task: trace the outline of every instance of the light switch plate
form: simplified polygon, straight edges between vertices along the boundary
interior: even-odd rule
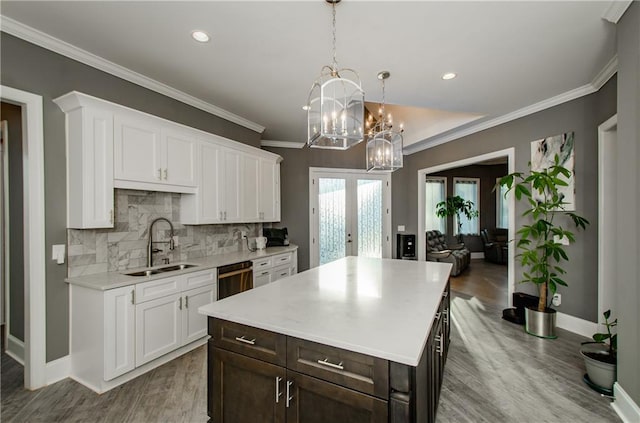
[[[66,245],[62,244],[57,244],[59,245],[52,245],[52,260],[56,260],[58,265],[59,264],[64,264],[65,260],[65,253]]]
[[[398,227],[397,231],[400,232],[404,232],[405,230],[405,225],[398,225]]]
[[[555,237],[554,235],[554,242],[558,243],[562,245],[570,245],[569,239],[565,237],[562,237],[562,238],[556,235]]]

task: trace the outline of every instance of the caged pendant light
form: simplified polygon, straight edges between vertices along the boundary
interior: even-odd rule
[[[332,7],[333,60],[331,65],[323,67],[320,75],[313,84],[305,108],[308,114],[308,138],[307,143],[310,147],[319,148],[345,150],[364,140],[364,94],[358,74],[353,69],[338,69],[336,57],[336,5],[341,0],[326,0]],[[347,79],[347,74],[353,79]]]
[[[402,134],[404,130],[400,124],[400,131],[395,131],[393,127],[391,114],[385,114],[385,80],[390,77],[390,72],[386,71],[380,71],[377,76],[382,82],[382,102],[380,106],[378,119],[374,121],[373,116],[369,115],[367,122],[367,142],[366,153],[367,171],[394,171],[403,167],[403,139]]]

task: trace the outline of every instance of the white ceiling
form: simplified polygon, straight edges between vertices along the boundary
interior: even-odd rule
[[[337,64],[359,71],[368,102],[381,102],[381,86],[375,75],[383,69],[392,72],[386,83],[386,98],[396,122],[405,122],[405,145],[419,148],[443,133],[500,117],[590,84],[615,56],[615,25],[602,19],[612,2],[578,1],[508,2],[363,1],[343,0],[337,7]],[[263,139],[303,143],[306,137],[306,114],[302,108],[313,80],[331,59],[331,7],[322,0],[280,1],[119,2],[105,1],[40,2],[2,0],[2,15],[265,127]],[[210,43],[198,44],[189,37],[193,29],[205,30],[213,37]],[[459,75],[455,80],[442,81],[441,74],[452,71]]]

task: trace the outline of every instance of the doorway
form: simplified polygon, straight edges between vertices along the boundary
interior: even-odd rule
[[[615,304],[617,279],[615,262],[616,258],[616,209],[618,205],[616,191],[616,177],[617,165],[616,161],[617,147],[617,114],[598,126],[598,322],[600,322],[603,314],[606,310],[612,310]],[[605,327],[599,323],[599,330],[603,331]]]
[[[368,173],[364,170],[340,169],[310,168],[310,267],[315,267],[348,256],[359,256],[383,258],[391,258],[391,176],[387,173]]]
[[[515,148],[510,148],[435,166],[418,170],[418,187],[423,187],[428,175],[453,169],[471,165],[481,162],[486,162],[503,157],[507,157],[507,172],[512,173],[515,169]],[[426,189],[418,189],[418,235],[417,240],[418,246],[417,250],[418,260],[426,261],[426,218]],[[512,295],[515,290],[514,258],[515,258],[514,248],[509,248],[507,255],[507,299],[506,303],[508,307],[512,307]],[[507,197],[508,219],[508,239],[514,239],[515,217],[515,200],[513,194],[509,193]]]
[[[46,335],[45,312],[45,260],[44,151],[43,122],[43,104],[42,97],[28,92],[0,85],[0,97],[2,101],[22,107],[22,140],[23,152],[22,156],[23,170],[23,225],[22,232],[25,245],[24,254],[24,385],[27,389],[36,389],[46,385]]]

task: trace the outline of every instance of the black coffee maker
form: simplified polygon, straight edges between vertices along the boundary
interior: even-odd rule
[[[289,246],[288,233],[286,226],[285,228],[263,228],[263,236],[267,238],[267,247],[278,246]]]

